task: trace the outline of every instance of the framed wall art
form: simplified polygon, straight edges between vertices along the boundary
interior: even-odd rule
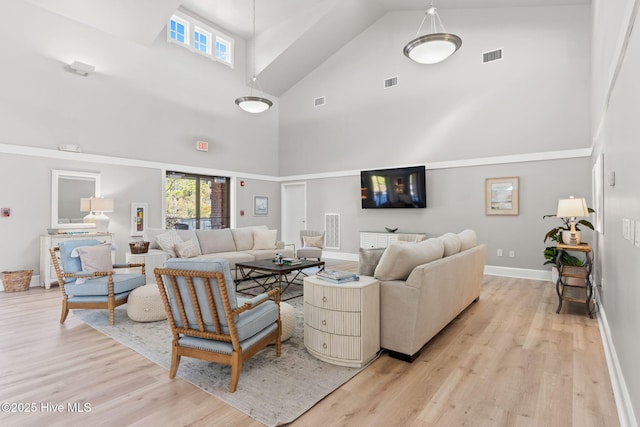
[[[485,215],[519,215],[519,177],[501,177],[499,178],[487,178],[485,181]]]
[[[268,197],[266,196],[254,196],[254,216],[268,216]]]
[[[142,236],[147,227],[148,203],[131,203],[131,225],[130,236]]]

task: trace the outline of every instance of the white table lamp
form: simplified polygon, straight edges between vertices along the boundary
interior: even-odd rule
[[[96,225],[96,232],[100,233],[104,233],[108,232],[109,218],[103,212],[113,212],[114,208],[114,200],[112,199],[100,197],[90,198],[91,211],[94,213],[93,221]]]
[[[571,197],[568,199],[559,199],[556,216],[562,218],[568,219],[570,226],[570,230],[563,230],[562,235],[563,243],[574,246],[580,244],[581,240],[581,232],[576,229],[577,217],[589,217],[589,212],[584,198],[575,198]]]

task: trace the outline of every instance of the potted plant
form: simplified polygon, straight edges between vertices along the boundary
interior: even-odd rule
[[[562,232],[571,229],[571,223],[570,218],[559,217],[563,224],[553,228],[547,232],[544,238],[545,243],[549,240],[556,243],[553,246],[549,246],[544,249],[544,255],[545,261],[543,265],[552,264],[552,279],[555,283],[557,279],[557,271],[555,268],[556,260],[558,252],[556,245],[562,242]],[[563,252],[561,260],[563,265],[578,266],[584,266],[584,261],[583,260],[566,252]],[[594,226],[590,221],[583,219],[576,222],[576,230],[579,230],[580,225],[584,226],[594,231]],[[543,215],[543,219],[550,217],[558,217],[555,214]],[[596,212],[591,208],[587,208],[590,214]]]

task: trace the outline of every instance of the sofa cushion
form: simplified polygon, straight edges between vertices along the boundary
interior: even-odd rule
[[[100,276],[82,283],[71,283],[65,284],[65,292],[67,295],[80,296],[101,296],[108,295],[108,276]],[[114,294],[121,294],[132,290],[145,284],[145,276],[141,274],[113,274],[112,277],[114,285]]]
[[[461,241],[460,237],[456,234],[452,233],[447,233],[437,238],[442,241],[444,245],[444,257],[450,256],[459,253],[461,249]]]
[[[197,255],[201,255],[202,253],[200,248],[200,244],[197,236],[195,230],[187,229],[189,230],[175,230],[180,238],[183,240],[181,241],[186,241],[191,240],[194,244],[195,250],[196,248]]]
[[[477,236],[475,231],[470,229],[466,229],[459,233],[458,234],[461,240],[461,245],[460,252],[477,246]]]
[[[210,230],[196,230],[196,234],[200,245],[201,253],[204,254],[210,254],[220,252],[237,251],[231,230],[227,228],[224,229]]]
[[[179,258],[190,258],[195,257],[199,255],[194,243],[192,240],[187,240],[181,243],[177,243],[174,247],[176,254]]]
[[[369,249],[363,248],[359,248],[359,255],[358,274],[366,276],[373,276],[376,268],[386,248],[373,248]]]
[[[277,231],[279,230],[253,230],[253,248],[251,248],[255,250],[262,249],[276,249]]]
[[[157,236],[165,233],[169,230],[158,228],[146,228],[143,232],[143,241],[150,241],[149,249],[160,249],[160,246],[157,241]]]
[[[231,251],[229,252],[221,252],[201,255],[196,259],[203,260],[219,259],[226,260],[229,264],[231,269],[235,268],[235,264],[239,262],[250,262],[255,261],[255,257],[246,251],[243,252]]]
[[[83,272],[112,272],[113,270],[111,251],[111,243],[96,245],[78,247],[76,250],[80,258]]]
[[[243,227],[234,229],[231,229],[232,235],[236,246],[236,250],[240,251],[249,250],[253,248],[253,231],[262,229],[266,230],[268,226],[251,226],[247,227]]]
[[[170,230],[163,234],[156,236],[156,239],[159,245],[162,250],[168,253],[170,258],[176,258],[175,245],[184,242],[175,230]]]
[[[384,252],[374,272],[374,277],[380,280],[406,280],[413,269],[419,265],[424,264],[443,257],[444,249],[444,243],[440,240],[435,238],[431,238],[421,242],[401,244],[391,244]]]

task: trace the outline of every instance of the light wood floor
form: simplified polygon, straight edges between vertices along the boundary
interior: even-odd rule
[[[330,395],[294,422],[293,426],[619,426],[597,322],[587,317],[580,305],[566,304],[561,314],[555,314],[557,299],[552,283],[548,282],[485,276],[480,302],[473,304],[428,344],[418,359],[411,364],[389,358],[385,353],[369,367]],[[50,290],[35,288],[21,293],[0,293],[0,403],[36,403],[37,413],[0,413],[0,424],[4,426],[106,425],[173,426],[181,425],[260,426],[256,421],[183,380],[168,378],[168,371],[84,324],[71,314],[64,325],[59,325],[59,291],[55,287]],[[68,413],[67,403],[90,403],[90,413]],[[64,413],[56,413],[41,406],[49,403],[64,405]],[[332,268],[353,269],[354,264],[332,263]]]

